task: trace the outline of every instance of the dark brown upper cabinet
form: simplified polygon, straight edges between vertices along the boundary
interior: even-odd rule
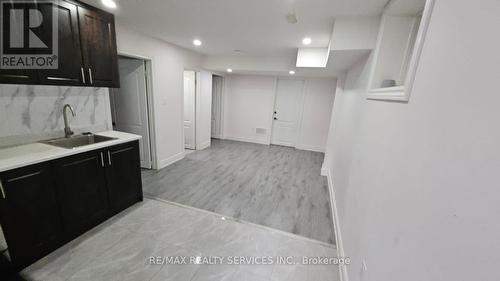
[[[0,69],[0,83],[7,84],[27,84],[98,87],[119,87],[119,76],[118,72],[116,38],[114,22],[114,15],[77,1],[54,0],[58,18],[58,69],[20,70],[10,70]],[[41,29],[41,33],[50,31]]]
[[[40,84],[57,85],[74,85],[76,86],[85,85],[85,80],[83,74],[82,56],[79,36],[78,15],[77,6],[73,4],[63,1],[59,1],[53,4],[57,6],[59,26],[58,24],[58,52],[59,62],[58,69],[42,70],[39,71]]]
[[[116,39],[113,15],[82,7],[78,7],[78,11],[80,27],[81,48],[83,59],[83,66],[89,83],[94,86],[102,86],[119,87],[119,77],[117,63],[117,56]]]

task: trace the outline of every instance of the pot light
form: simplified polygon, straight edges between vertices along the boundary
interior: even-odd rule
[[[291,70],[289,72],[290,75],[294,75],[295,73],[295,71]]]
[[[112,0],[101,0],[102,4],[107,7],[109,8],[113,8],[113,9],[117,7],[116,3]]]
[[[232,73],[234,71],[230,68],[228,68],[227,71],[228,73]]]
[[[308,37],[306,37],[302,39],[302,43],[305,45],[308,45],[312,43],[312,39]]]
[[[202,45],[202,41],[198,39],[194,39],[193,41],[193,45],[197,46],[201,46]]]

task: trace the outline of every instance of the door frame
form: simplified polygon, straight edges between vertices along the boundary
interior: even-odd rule
[[[225,76],[220,75],[213,73],[212,74],[212,86],[213,84],[213,80],[214,76],[216,76],[221,78],[221,90],[219,106],[220,112],[219,114],[220,120],[218,120],[220,131],[220,135],[216,138],[219,139],[224,139],[224,118],[225,98]],[[212,100],[213,98],[213,90],[212,92]],[[213,107],[212,110],[213,112]]]
[[[201,74],[199,70],[190,68],[185,68],[182,73],[183,73],[183,80],[184,78],[184,72],[187,71],[191,71],[195,73],[195,89],[194,100],[195,104],[194,117],[194,146],[191,150],[197,150],[198,147],[197,142],[197,134],[199,118],[199,114],[201,106],[200,102],[201,87],[200,82],[201,78]],[[182,103],[182,117],[183,115],[182,122],[182,128],[184,128],[184,87],[182,92],[183,96]],[[182,131],[183,149],[186,149],[184,144],[185,140],[185,136],[184,129]]]
[[[280,77],[276,77],[275,82],[274,89],[275,87],[274,94],[274,101],[272,110],[271,115],[271,120],[270,124],[271,132],[269,135],[268,142],[271,145],[280,145],[278,144],[273,144],[272,142],[274,131],[274,112],[276,108],[277,103],[277,99],[279,80],[296,81],[302,81],[302,88],[300,94],[298,107],[297,118],[297,123],[296,134],[294,137],[294,143],[292,147],[295,148],[297,147],[298,138],[300,134],[302,128],[303,110],[306,92],[306,86],[307,80],[304,78],[300,78]]]
[[[118,51],[118,56],[127,57],[129,58],[143,60],[145,65],[146,79],[146,99],[147,103],[146,108],[148,119],[148,131],[150,143],[149,143],[151,159],[151,169],[158,169],[158,156],[157,152],[158,150],[156,138],[156,131],[154,102],[153,83],[152,78],[154,67],[153,59],[149,57],[122,51]]]

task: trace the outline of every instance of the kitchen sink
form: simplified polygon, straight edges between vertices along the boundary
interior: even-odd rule
[[[44,141],[40,142],[47,144],[64,148],[70,149],[87,145],[108,141],[118,139],[115,138],[103,136],[91,134],[81,135],[73,136],[69,138],[61,138]]]

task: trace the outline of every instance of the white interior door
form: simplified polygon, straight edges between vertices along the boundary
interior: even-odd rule
[[[223,78],[219,76],[213,76],[212,89],[212,101],[211,132],[211,138],[222,138],[222,80]]]
[[[282,79],[278,80],[273,124],[271,143],[274,144],[294,147],[296,142],[297,135],[299,124],[299,120],[304,82],[300,80],[289,80]]]
[[[127,132],[143,136],[142,137],[139,148],[140,150],[140,157],[141,167],[146,168],[151,168],[151,153],[149,127],[148,117],[147,100],[146,71],[144,61],[137,59],[119,58],[118,65],[119,63],[120,88],[112,91],[111,97],[113,124],[113,129],[119,131]]]
[[[195,135],[196,129],[195,125],[196,97],[195,98],[196,90],[196,73],[193,71],[184,71],[184,128],[185,144],[185,148],[192,149],[196,149],[195,143],[196,140]]]

